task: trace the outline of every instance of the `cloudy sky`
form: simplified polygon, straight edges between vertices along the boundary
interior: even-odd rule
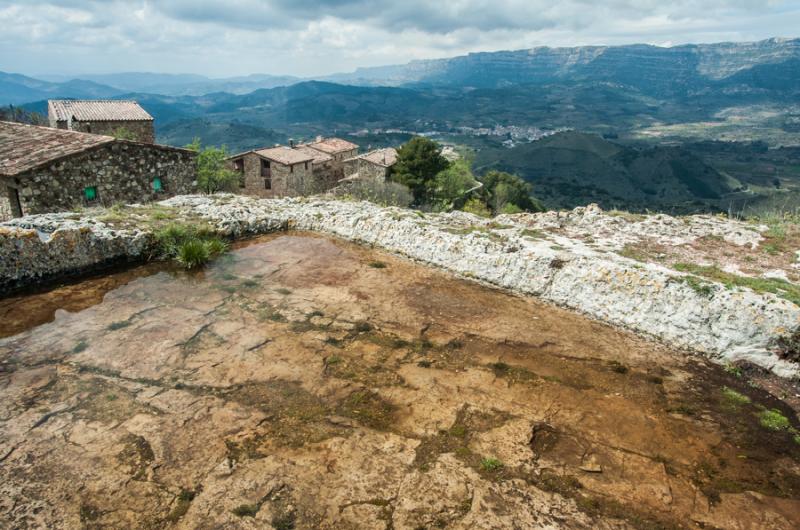
[[[259,73],[288,74],[306,76],[351,71],[357,67],[404,63],[413,59],[447,57],[475,51],[595,44],[649,43],[663,45],[697,42],[756,40],[775,36],[800,37],[800,0],[339,0],[231,0],[212,2],[197,0],[96,0],[12,1],[0,0],[0,71],[38,75],[143,71],[204,74],[216,77]]]

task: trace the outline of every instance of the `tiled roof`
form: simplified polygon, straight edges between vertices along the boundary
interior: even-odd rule
[[[0,122],[0,175],[7,176],[12,176],[56,160],[66,156],[78,153],[100,145],[115,141],[113,137],[8,122]]]
[[[319,141],[308,144],[307,145],[312,148],[329,154],[336,154],[358,148],[358,145],[339,138],[327,138]]]
[[[153,117],[146,112],[136,101],[130,100],[48,100],[48,112],[59,121],[69,121],[73,119],[80,121],[152,121]]]
[[[297,145],[294,149],[303,153],[306,155],[313,157],[313,164],[320,164],[334,160],[331,156],[325,153],[318,150],[312,148],[306,145]]]
[[[284,146],[270,148],[257,150],[253,151],[260,156],[285,165],[291,165],[311,161],[315,158],[307,154],[296,149]]]
[[[385,148],[372,151],[356,157],[372,163],[386,167],[394,165],[397,160],[397,151],[393,148]]]

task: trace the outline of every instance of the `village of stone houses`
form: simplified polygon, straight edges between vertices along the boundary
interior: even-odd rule
[[[374,149],[331,134],[238,152],[194,143],[183,148],[157,144],[153,117],[135,100],[48,100],[46,126],[0,121],[0,528],[548,529],[800,528],[800,231],[795,224],[707,214],[679,216],[604,210],[594,204],[569,210],[545,210],[518,176],[496,170],[473,178],[466,154],[418,135],[402,145]]]

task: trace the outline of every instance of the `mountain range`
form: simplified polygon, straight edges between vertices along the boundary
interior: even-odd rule
[[[778,150],[779,146],[800,146],[800,39],[771,39],[759,42],[688,45],[667,48],[647,45],[546,48],[485,53],[372,68],[314,79],[266,75],[213,79],[198,75],[134,73],[36,79],[16,74],[0,74],[0,104],[21,105],[28,110],[46,112],[47,98],[134,98],[155,118],[158,142],[182,146],[199,136],[205,145],[226,145],[233,151],[333,134],[352,139],[364,147],[397,144],[417,132],[473,149],[480,169],[496,168],[512,171],[533,182],[548,205],[566,208],[592,199],[608,206],[642,209],[680,204],[684,210],[722,207],[733,199],[749,205],[768,196],[795,197],[800,205],[800,154],[793,148]],[[463,133],[464,129],[491,129],[497,125],[575,130],[590,136],[564,134],[534,143]],[[742,148],[729,150],[718,147],[713,140],[740,141]]]

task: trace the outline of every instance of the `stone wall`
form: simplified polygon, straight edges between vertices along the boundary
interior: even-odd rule
[[[5,188],[0,187],[0,222],[8,220],[12,218],[12,211],[10,202],[9,198],[7,194],[9,190]]]
[[[315,180],[314,169],[311,162],[295,164],[291,167],[272,161],[270,164],[271,168],[271,189],[267,189],[265,185],[265,178],[261,174],[261,165],[262,157],[254,153],[248,153],[237,159],[243,161],[243,169],[238,193],[264,198],[270,198],[292,196],[307,193],[307,190],[312,191]],[[234,159],[228,163],[231,169],[235,169]]]
[[[358,173],[358,177],[362,179],[373,179],[383,181],[385,181],[387,177],[389,168],[381,165],[370,162],[361,158],[356,158],[346,161],[344,167],[345,177],[351,177]]]
[[[72,130],[89,133],[112,136],[116,136],[118,132],[123,130],[133,135],[131,138],[124,138],[145,143],[155,143],[155,138],[153,121],[72,121]]]
[[[111,205],[116,202],[141,203],[193,192],[195,188],[196,176],[195,153],[186,150],[126,141],[114,141],[56,161],[47,165],[21,174],[1,184],[18,188],[23,215],[73,209],[77,206]],[[96,187],[97,199],[91,202],[86,201],[84,190],[88,187]],[[154,178],[159,178],[163,187],[159,192],[154,189]]]

